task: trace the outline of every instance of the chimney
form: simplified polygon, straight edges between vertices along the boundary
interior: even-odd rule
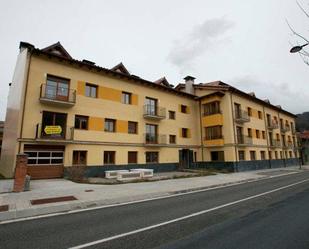
[[[195,78],[191,76],[187,76],[184,78],[185,82],[185,92],[190,94],[194,94],[194,86],[193,88]]]

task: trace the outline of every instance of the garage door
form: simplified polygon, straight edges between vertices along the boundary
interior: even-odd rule
[[[27,145],[24,149],[24,153],[28,155],[28,167],[27,172],[31,177],[33,179],[40,179],[59,178],[63,176],[64,149],[64,146],[60,146],[32,145]]]

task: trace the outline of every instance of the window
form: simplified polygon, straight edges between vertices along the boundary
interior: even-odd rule
[[[175,120],[175,111],[168,111],[169,115],[169,119]]]
[[[87,163],[87,151],[73,151],[73,165],[86,165]]]
[[[104,151],[104,164],[115,164],[115,151]]]
[[[271,119],[271,115],[269,114],[266,115],[267,119],[267,125],[270,126],[271,126],[271,122],[272,124]]]
[[[252,129],[250,128],[248,128],[248,137],[252,137]]]
[[[248,116],[252,116],[252,110],[249,106],[247,109],[248,113]]]
[[[265,151],[260,151],[261,159],[261,160],[265,160],[266,159],[266,155]]]
[[[28,165],[41,165],[45,164],[52,165],[59,165],[63,164],[63,162],[64,152],[62,151],[30,151],[32,150],[26,151],[26,149],[24,153],[28,155]]]
[[[293,156],[292,155],[292,151],[289,151],[289,157],[292,158]]]
[[[256,130],[256,138],[260,139],[258,138],[260,138],[260,131],[258,130]]]
[[[157,107],[158,109],[157,104],[158,100],[156,99],[151,98],[147,97],[146,96],[145,103],[145,114],[153,116],[155,116],[159,113],[157,113]]]
[[[115,132],[115,126],[116,120],[110,119],[105,119],[105,126],[104,130],[108,132]]]
[[[275,159],[278,159],[278,153],[279,152],[275,151]]]
[[[74,128],[79,129],[87,130],[88,128],[88,123],[89,117],[87,116],[75,115],[75,124]]]
[[[187,106],[185,105],[181,105],[181,112],[183,113],[187,113]]]
[[[125,104],[131,104],[131,98],[132,94],[127,92],[122,92],[122,103]]]
[[[262,131],[262,138],[265,139],[266,139],[266,136],[265,131]]]
[[[146,143],[157,144],[159,142],[158,139],[157,131],[158,129],[157,125],[150,124],[146,124],[146,135],[145,140],[146,138]]]
[[[240,161],[245,160],[245,151],[238,151],[239,159]]]
[[[85,95],[88,97],[97,98],[97,90],[98,86],[90,84],[87,83],[85,89]]]
[[[69,85],[70,81],[67,79],[62,78],[48,75],[47,78],[45,90],[44,94],[42,91],[41,95],[43,93],[45,98],[51,99],[54,99],[64,101],[68,101],[69,99]]]
[[[276,140],[279,141],[280,141],[280,136],[278,132],[276,135]]]
[[[211,161],[224,161],[224,151],[212,151],[211,154]]]
[[[128,133],[131,134],[137,134],[138,132],[138,124],[137,122],[129,121],[128,124]]]
[[[250,160],[256,160],[256,151],[250,151]]]
[[[159,161],[159,153],[157,152],[146,152],[146,163],[158,163]]]
[[[261,119],[262,119],[262,112],[260,111],[258,111],[258,118]]]
[[[215,101],[210,103],[204,104],[203,105],[203,116],[211,115],[215,114],[220,113],[220,103],[219,101]]]
[[[136,151],[129,151],[128,154],[128,161],[129,165],[131,163],[137,163],[137,158],[138,152]]]
[[[186,128],[182,128],[182,137],[184,138],[188,138],[188,129]]]
[[[222,137],[222,126],[213,126],[211,127],[206,127],[205,129],[205,133],[206,135],[205,140],[221,139]]]
[[[169,143],[172,144],[176,144],[176,135],[169,135]]]
[[[280,151],[280,158],[283,159],[283,153],[284,152]]]

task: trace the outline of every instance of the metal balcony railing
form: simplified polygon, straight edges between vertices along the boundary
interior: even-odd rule
[[[167,144],[167,136],[162,134],[155,134],[145,133],[144,136],[144,144],[147,145],[162,145]]]
[[[235,114],[235,121],[240,123],[249,122],[250,120],[250,116],[249,116],[247,111],[241,110],[236,110],[234,114]]]
[[[281,128],[280,129],[282,133],[284,133],[290,131],[290,127],[288,126],[283,125],[279,127]]]
[[[270,141],[269,146],[272,147],[280,147],[281,145],[281,144],[280,140],[272,139],[270,139]]]
[[[204,137],[204,141],[213,140],[219,139],[223,139],[224,138],[223,135],[214,135],[212,136],[206,136]]]
[[[55,104],[59,104],[68,106],[72,106],[75,105],[76,101],[76,90],[67,88],[65,87],[52,86],[50,85],[42,84],[40,88],[40,101],[44,103]]]
[[[278,129],[279,125],[274,121],[269,121],[271,122],[267,122],[267,128],[271,130],[274,129]]]
[[[155,119],[165,119],[166,117],[166,108],[157,106],[149,105],[144,105],[144,113],[143,111],[144,118]]]
[[[237,135],[237,141],[236,141],[238,145],[252,145],[253,143],[252,137],[247,136],[243,135]]]
[[[65,140],[73,140],[74,136],[74,127],[63,126],[59,125],[47,125],[37,124],[35,128],[35,139],[46,139]]]

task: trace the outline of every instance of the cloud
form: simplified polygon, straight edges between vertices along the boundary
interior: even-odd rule
[[[256,96],[261,99],[269,99],[272,105],[281,105],[282,108],[291,112],[295,114],[301,113],[309,110],[309,101],[308,103],[309,96],[309,92],[303,91],[302,88],[298,87],[295,85],[284,82],[272,82],[264,81],[250,75],[246,75],[235,78],[229,81],[234,87],[238,88],[243,91],[248,92],[255,92]]]
[[[220,18],[216,18],[205,20],[203,23],[196,26],[187,34],[182,38],[175,41],[173,47],[170,52],[168,56],[168,60],[173,64],[179,68],[182,73],[185,70],[192,69],[194,63],[196,59],[200,56],[207,50],[214,47],[226,39],[225,35],[235,24],[224,17]]]

